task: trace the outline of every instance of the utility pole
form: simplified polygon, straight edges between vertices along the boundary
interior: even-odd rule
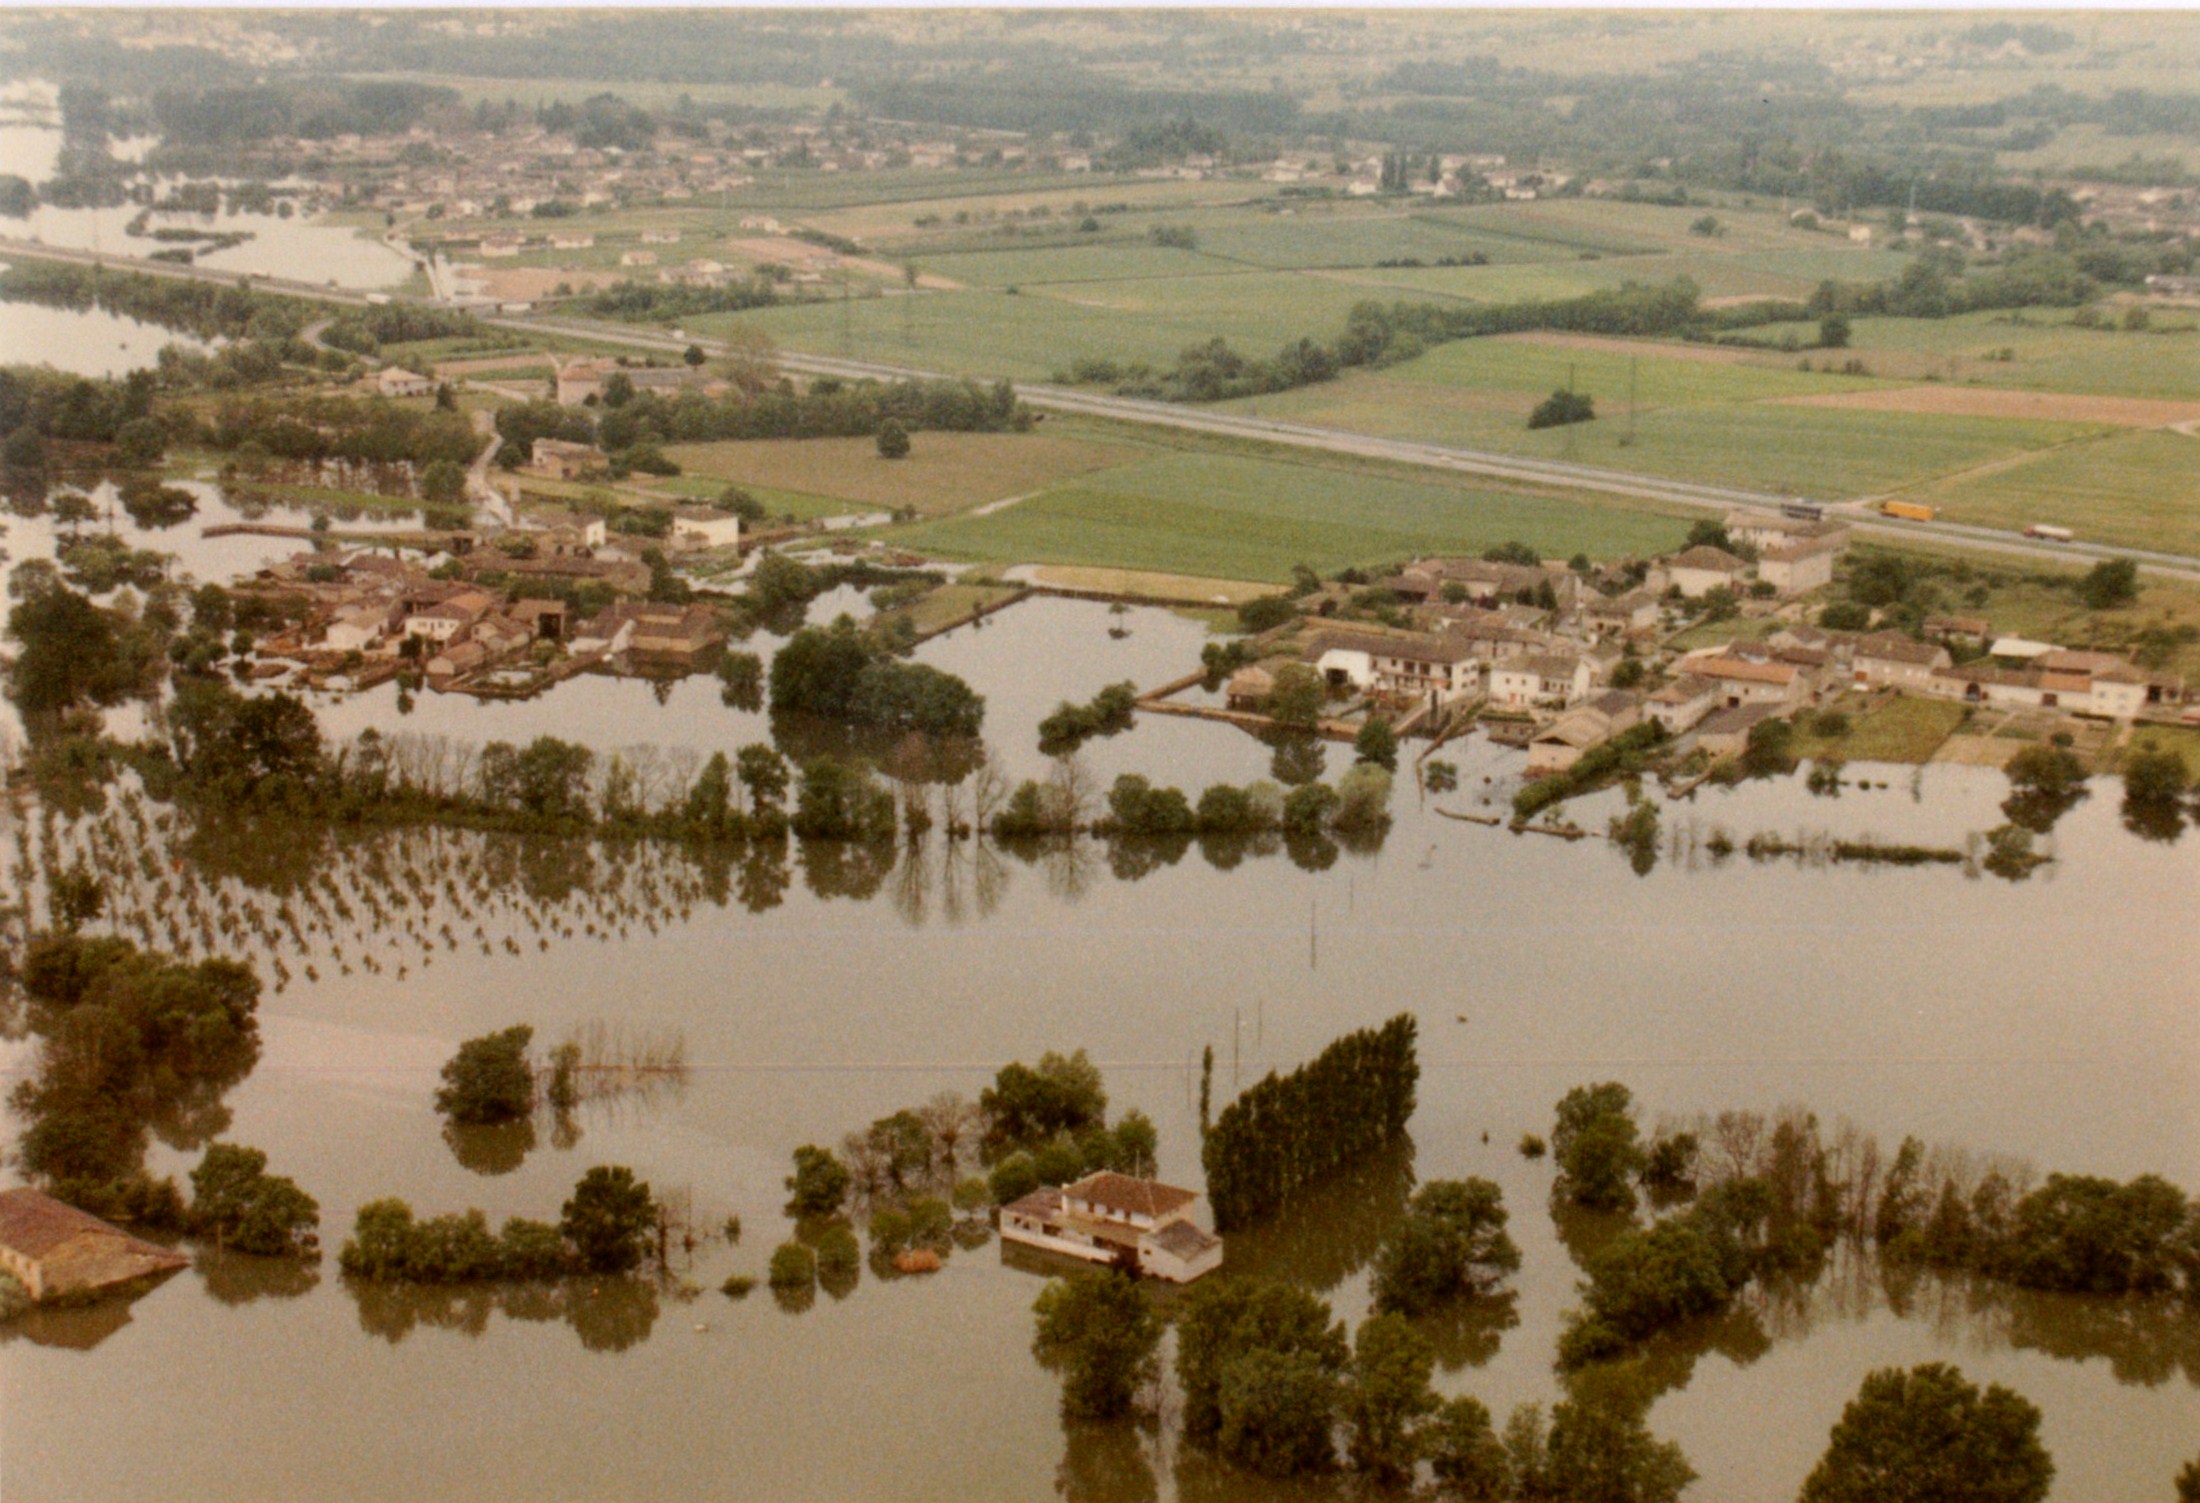
[[[1621,441],[1623,445],[1630,446],[1636,441],[1637,381],[1639,370],[1639,357],[1630,356],[1629,408],[1627,429]]]

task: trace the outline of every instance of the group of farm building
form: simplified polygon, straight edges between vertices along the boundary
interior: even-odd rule
[[[446,552],[417,554],[363,548],[310,551],[276,563],[236,586],[239,592],[282,598],[296,626],[260,644],[263,677],[301,667],[309,679],[341,675],[362,687],[415,667],[429,689],[496,694],[530,692],[587,667],[646,674],[697,666],[726,638],[724,626],[709,605],[649,602],[650,570],[606,538],[601,520],[587,519],[570,526],[503,533],[498,544],[476,546],[464,533],[442,540]],[[585,612],[574,603],[583,598],[601,602]]]
[[[1837,524],[1738,511],[1724,519],[1728,537],[1754,558],[1702,543],[1628,571],[1471,559],[1422,558],[1371,586],[1396,601],[1407,627],[1360,621],[1328,625],[1352,595],[1333,588],[1302,604],[1310,615],[1291,639],[1298,659],[1323,677],[1332,693],[1417,728],[1457,708],[1473,708],[1530,750],[1530,775],[1563,771],[1591,748],[1647,720],[1719,757],[1741,750],[1752,728],[1850,691],[1889,690],[1992,708],[2047,711],[2126,722],[2175,712],[2186,696],[2180,679],[2143,670],[2121,655],[1994,635],[1988,621],[1954,616],[1927,619],[1922,637],[1892,631],[1834,632],[1806,624],[1797,602],[1827,585],[1850,535]],[[1783,623],[1769,634],[1685,650],[1666,644],[1669,626],[1693,619],[1717,591]],[[1260,711],[1283,664],[1272,657],[1236,672],[1226,689],[1232,709]]]

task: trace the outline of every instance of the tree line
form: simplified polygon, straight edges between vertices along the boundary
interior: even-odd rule
[[[1838,1242],[1872,1246],[1890,1264],[1967,1273],[2041,1291],[2200,1301],[2200,1205],[2157,1175],[2121,1183],[2095,1176],[2052,1174],[2036,1186],[2019,1165],[1993,1165],[1980,1172],[1967,1156],[1934,1153],[1908,1137],[1888,1160],[1873,1139],[1845,1128],[1829,1142],[1813,1115],[1729,1112],[1641,1140],[1626,1086],[1608,1082],[1571,1091],[1559,1104],[1552,1148],[1560,1172],[1553,1196],[1583,1209],[1632,1215],[1639,1187],[1671,1213],[1620,1232],[1587,1260],[1582,1308],[1569,1317],[1560,1345],[1561,1365],[1575,1368],[1620,1357],[1677,1323],[1721,1313],[1752,1280],[1778,1271],[1812,1277]]]
[[[1417,1022],[1412,1014],[1400,1014],[1379,1028],[1358,1030],[1335,1041],[1312,1060],[1283,1077],[1272,1072],[1223,1109],[1206,1135],[1201,1154],[1217,1229],[1226,1233],[1283,1212],[1310,1187],[1397,1136],[1414,1111],[1419,1070],[1416,1052]]]

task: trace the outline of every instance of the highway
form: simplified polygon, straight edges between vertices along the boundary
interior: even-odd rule
[[[1548,489],[1593,492],[1719,512],[1738,509],[1775,513],[1798,497],[1678,480],[1565,461],[1547,460],[1381,436],[1042,384],[1017,384],[1018,395],[1033,408],[1376,460]],[[1883,519],[1862,500],[1823,502],[1829,515],[1865,535],[1888,540],[1928,541],[2033,561],[2054,562],[2126,556],[2161,574],[2200,583],[2200,557],[2163,551],[2119,548],[2081,541],[2059,544],[2028,540],[2004,531],[1948,521],[1908,522]],[[488,314],[475,310],[481,322],[523,333],[555,333],[652,352],[679,353],[695,342],[708,353],[728,353],[719,341],[566,316]],[[0,257],[28,256],[225,283],[237,282],[237,274],[0,239]],[[951,377],[951,373],[874,361],[781,350],[779,365],[800,374],[888,380]],[[250,284],[260,290],[351,306],[366,306],[365,294],[287,279],[253,277]]]

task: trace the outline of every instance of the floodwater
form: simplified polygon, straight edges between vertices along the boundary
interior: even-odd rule
[[[70,310],[17,301],[0,301],[0,364],[47,364],[69,374],[88,377],[117,377],[156,364],[160,350],[171,343],[199,352],[206,344],[176,331],[99,310]]]
[[[332,1251],[363,1200],[396,1192],[418,1207],[550,1216],[585,1166],[626,1162],[658,1187],[689,1186],[706,1224],[738,1213],[744,1238],[698,1251],[694,1298],[615,1287],[526,1300],[481,1293],[353,1293],[328,1262],[308,1277],[211,1259],[125,1308],[48,1319],[0,1345],[8,1498],[411,1495],[1044,1496],[1065,1465],[1074,1497],[1174,1495],[1168,1439],[1063,1434],[1053,1381],[1027,1354],[1038,1275],[987,1247],[957,1252],[936,1278],[878,1280],[799,1313],[714,1292],[728,1271],[758,1272],[777,1240],[788,1153],[950,1088],[974,1095],[1002,1061],[1083,1046],[1103,1065],[1115,1110],[1139,1106],[1161,1126],[1163,1176],[1197,1185],[1196,1058],[1215,1047],[1218,1094],[1403,1008],[1422,1018],[1424,1077],[1412,1148],[1295,1225],[1233,1243],[1234,1265],[1305,1280],[1354,1320],[1368,1305],[1366,1256],[1411,1176],[1487,1175],[1502,1184],[1526,1262],[1511,1299],[1439,1324],[1442,1388],[1508,1407],[1553,1398],[1552,1347],[1578,1271],[1546,1206],[1551,1170],[1511,1151],[1571,1084],[1616,1077],[1634,1086],[1646,1118],[1798,1102],[1893,1141],[1906,1133],[2068,1170],[2200,1181],[2191,1004],[2200,838],[2149,844],[2124,831],[2106,787],[2057,826],[2056,864],[2015,885],[1953,868],[1875,870],[1709,859],[1709,831],[1871,834],[1953,844],[2000,821],[1998,774],[1853,768],[1891,786],[1814,799],[1793,779],[1666,805],[1667,858],[1639,878],[1618,852],[1439,819],[1401,779],[1396,826],[1380,849],[1310,872],[1281,854],[1185,853],[1131,881],[1112,873],[1104,846],[1031,859],[937,840],[868,877],[806,862],[717,884],[673,856],[531,857],[474,836],[432,833],[296,852],[245,831],[196,853],[279,893],[323,871],[354,897],[463,852],[509,878],[450,942],[364,913],[275,953],[286,983],[264,1003],[265,1057],[231,1096],[228,1137],[264,1147],[322,1201]],[[2040,1403],[2064,1498],[2156,1495],[2200,1433],[2200,1334],[2190,1318],[1985,1288],[1884,1286],[1873,1268],[1842,1267],[1802,1294],[1763,1299],[1661,1354],[1672,1383],[1650,1416],[1702,1474],[1692,1499],[1792,1496],[1864,1372],[1944,1358]],[[597,1018],[683,1035],[695,1071],[682,1092],[580,1114],[578,1140],[449,1145],[429,1105],[436,1069],[459,1038],[525,1020],[547,1039]],[[1163,612],[1036,600],[924,649],[989,695],[989,730],[1018,776],[1041,770],[1033,726],[1052,704],[1125,676],[1150,684],[1196,653],[1201,627]],[[332,731],[370,723],[476,740],[558,732],[606,749],[641,742],[705,753],[766,731],[693,678],[660,703],[648,684],[586,678],[520,706],[423,695],[407,726],[369,694],[323,709]],[[1266,775],[1269,748],[1225,727],[1150,715],[1085,754],[1100,780],[1135,767],[1187,785]],[[225,1377],[219,1406],[119,1406],[112,1396],[215,1361]],[[1456,808],[1508,792],[1519,756],[1467,741]],[[1617,792],[1573,811],[1599,828]]]
[[[311,215],[242,212],[207,215],[166,212],[153,214],[147,228],[189,228],[221,233],[249,231],[253,238],[235,246],[199,255],[195,264],[215,269],[326,284],[354,290],[371,290],[401,284],[413,271],[410,259],[377,239],[346,226],[315,222]],[[141,210],[134,202],[110,208],[66,208],[41,203],[20,219],[0,217],[0,236],[111,255],[144,257],[167,246],[149,235],[129,236],[125,229]],[[35,109],[17,109],[0,116],[0,173],[20,176],[36,185],[53,178],[61,156],[61,132],[48,116]],[[110,155],[122,160],[139,160],[151,142],[132,138],[110,143]],[[156,198],[165,195],[185,179],[161,176],[150,180]]]
[[[1509,796],[1522,759],[1474,738],[1455,746],[1461,790],[1427,801],[1402,777],[1386,841],[1313,858],[1200,843],[1134,861],[1093,842],[1027,857],[937,837],[884,863],[822,850],[714,869],[675,852],[534,843],[435,830],[339,839],[271,828],[164,831],[135,803],[109,805],[122,909],[163,946],[229,948],[237,911],[265,922],[262,1060],[227,1097],[226,1139],[258,1145],[321,1201],[329,1258],[310,1271],[209,1256],[139,1299],[37,1317],[0,1332],[0,1496],[44,1499],[720,1497],[1178,1497],[1171,1432],[1065,1432],[1028,1341],[1040,1275],[989,1246],[957,1251],[935,1277],[861,1281],[798,1312],[714,1292],[728,1272],[758,1273],[787,1226],[779,1210],[790,1153],[952,1088],[974,1097],[1002,1062],[1083,1046],[1103,1066],[1114,1111],[1141,1108],[1160,1126],[1162,1176],[1197,1186],[1197,1058],[1214,1048],[1217,1097],[1402,1009],[1421,1018],[1423,1078],[1411,1144],[1284,1225],[1231,1241],[1231,1267],[1304,1281],[1355,1322],[1368,1307],[1367,1257],[1412,1179],[1482,1174],[1502,1185],[1525,1261],[1510,1296],[1437,1321],[1441,1388],[1508,1409],[1557,1397],[1553,1344],[1574,1294],[1580,1233],[1547,1209],[1552,1169],[1511,1149],[1573,1084],[1620,1078],[1656,1118],[1796,1103],[1894,1142],[1907,1135],[2068,1171],[2200,1182],[2199,835],[2149,842],[2124,829],[2108,784],[2055,827],[2052,865],[2014,884],[1959,867],[1867,868],[1710,856],[1711,832],[1866,835],[1956,847],[2001,821],[2002,778],[1972,769],[1851,768],[1874,787],[1814,798],[1796,778],[1664,801],[1662,859],[1643,876],[1606,843],[1510,834],[1439,817]],[[1735,1316],[1661,1345],[1652,1428],[1686,1450],[1701,1503],[1792,1497],[1866,1371],[1942,1359],[2037,1402],[2063,1500],[2161,1497],[2200,1436],[2200,1323],[2189,1313],[1882,1276],[1841,1262],[1811,1289],[1751,1295]],[[605,1162],[692,1194],[703,1225],[739,1215],[743,1238],[698,1249],[683,1289],[581,1282],[555,1291],[354,1291],[333,1268],[357,1205],[396,1193],[421,1210],[552,1217],[584,1168]],[[1195,664],[1205,628],[1164,611],[1036,599],[919,650],[987,695],[989,736],[1014,776],[1041,775],[1037,720],[1115,680],[1154,685]],[[683,1038],[694,1069],[683,1090],[580,1111],[573,1132],[446,1141],[429,1099],[457,1040],[524,1020],[547,1042],[596,1020]],[[556,733],[604,752],[646,743],[687,761],[773,733],[769,717],[727,709],[707,676],[666,686],[587,676],[515,705],[422,693],[404,714],[391,688],[316,703],[331,735],[408,731],[470,743]],[[1134,769],[1186,788],[1269,776],[1272,750],[1229,727],[1149,714],[1082,753],[1097,784]],[[233,513],[204,485],[198,518],[155,535],[117,529],[219,579],[293,550],[286,540],[198,536]],[[51,554],[48,520],[8,519],[11,559]],[[200,885],[190,901],[157,899],[152,878],[190,865]],[[216,1403],[141,1401],[212,1373]],[[1570,809],[1592,831],[1621,805],[1616,790]],[[156,1146],[155,1171],[182,1173],[196,1153]],[[22,1041],[0,1044],[11,1079],[32,1057]],[[862,607],[839,591],[812,618]]]

